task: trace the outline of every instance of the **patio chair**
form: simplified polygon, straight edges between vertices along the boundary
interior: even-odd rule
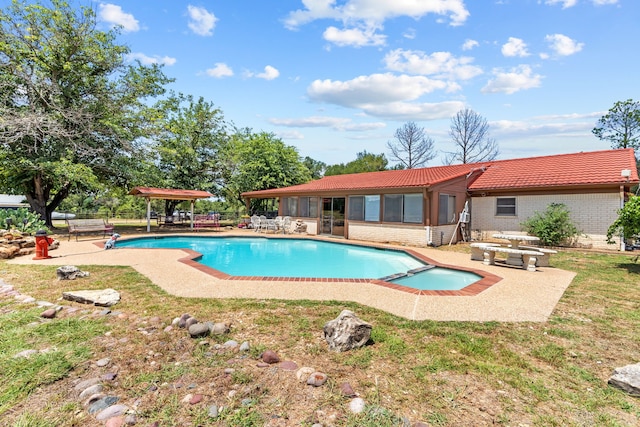
[[[266,216],[262,215],[260,215],[259,218],[259,222],[260,222],[258,230],[261,232],[264,230],[265,232],[267,228],[267,220]]]
[[[267,219],[266,222],[265,231],[273,230],[274,233],[277,232],[278,228],[277,224],[275,219]]]
[[[275,219],[276,232],[282,229],[283,223],[283,219],[281,216],[277,216]]]
[[[286,234],[291,232],[291,224],[292,224],[290,216],[285,216],[283,219],[282,228],[283,234]]]
[[[250,221],[251,227],[254,231],[254,232],[258,232],[260,227],[260,219],[257,215],[253,215],[250,217]]]

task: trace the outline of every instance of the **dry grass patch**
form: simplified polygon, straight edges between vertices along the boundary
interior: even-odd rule
[[[117,315],[102,316],[99,309],[84,307],[80,314],[64,314],[37,327],[56,324],[74,337],[82,328],[70,322],[90,322],[99,326],[85,338],[89,351],[71,361],[61,377],[36,388],[12,402],[0,415],[15,425],[48,426],[52,419],[60,426],[92,425],[93,419],[68,392],[76,380],[115,370],[118,378],[109,384],[109,392],[119,396],[122,403],[137,407],[141,426],[156,421],[162,426],[185,425],[268,426],[310,425],[316,422],[339,426],[389,426],[420,421],[436,426],[474,425],[603,426],[632,426],[640,416],[639,402],[605,384],[614,368],[636,362],[640,349],[640,266],[624,255],[566,252],[554,257],[554,266],[573,270],[579,273],[547,323],[449,322],[411,321],[353,303],[300,301],[187,299],[170,296],[128,267],[78,266],[92,274],[87,278],[59,283],[55,277],[55,267],[2,264],[0,277],[35,298],[57,302],[63,290],[114,288],[121,292],[122,301],[113,308]],[[346,308],[373,325],[372,344],[361,349],[343,353],[329,352],[322,336],[322,326]],[[317,389],[300,383],[293,372],[257,366],[257,358],[264,349],[274,349],[282,359],[295,361],[300,366],[311,366],[330,375],[328,384]],[[190,339],[184,330],[163,331],[173,318],[188,313],[199,319],[232,323],[230,334],[201,340]],[[38,313],[4,298],[0,311],[3,333],[12,334],[12,316],[28,316],[22,323],[38,320]],[[340,394],[340,385],[347,381],[368,404],[365,412],[356,416],[348,411],[349,400]],[[221,352],[214,346],[230,339],[250,342],[252,349],[248,354]],[[185,394],[203,394],[202,404],[190,405],[182,402]],[[208,417],[208,408],[214,404],[225,408],[218,419]],[[108,356],[112,361],[107,368],[97,368],[93,362]],[[19,333],[14,342],[34,343]],[[0,387],[0,402],[4,398],[6,380]]]

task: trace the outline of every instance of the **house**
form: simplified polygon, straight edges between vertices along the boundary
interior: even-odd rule
[[[606,231],[614,221],[631,187],[640,183],[633,149],[618,149],[482,162],[478,163],[331,176],[296,186],[242,193],[245,200],[273,198],[279,201],[278,213],[302,220],[307,226],[307,233],[343,237],[348,239],[436,246],[460,240],[463,227],[473,239],[485,239],[497,232],[522,232],[521,223],[536,212],[542,212],[552,203],[563,203],[569,208],[573,221],[582,232],[578,243],[595,247],[612,247],[606,243]]]

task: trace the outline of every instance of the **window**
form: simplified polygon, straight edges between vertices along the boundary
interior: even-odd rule
[[[380,196],[376,195],[369,196],[349,196],[349,214],[348,219],[350,220],[374,222],[378,222],[380,215]]]
[[[402,206],[403,196],[399,194],[395,194],[393,195],[384,195],[384,210],[383,217],[385,222],[402,222]]]
[[[451,224],[456,222],[456,213],[455,209],[456,205],[456,198],[457,197],[445,194],[440,194],[439,197],[438,220],[438,225]]]
[[[349,210],[348,219],[351,220],[362,221],[364,218],[364,196],[350,196],[348,200],[349,200]]]
[[[380,195],[372,195],[370,196],[365,196],[365,221],[374,222],[378,222],[380,219]]]
[[[503,198],[496,198],[496,216],[516,216],[516,199],[517,198],[513,197]]]
[[[423,198],[422,194],[404,194],[403,215],[403,222],[408,223],[423,223]]]
[[[317,198],[313,197],[300,197],[298,200],[298,215],[292,215],[289,213],[285,212],[285,215],[294,216],[298,216],[308,218],[317,218]]]

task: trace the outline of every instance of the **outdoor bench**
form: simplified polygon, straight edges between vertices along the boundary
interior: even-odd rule
[[[484,246],[480,248],[483,250],[483,263],[486,265],[495,265],[495,256],[496,252],[504,253],[522,257],[523,263],[523,268],[529,271],[536,271],[536,266],[537,258],[544,255],[542,252],[529,250],[516,249],[499,246]]]
[[[484,255],[483,247],[491,246],[496,247],[501,245],[497,243],[490,243],[476,242],[470,244],[471,252],[471,260],[482,261],[484,258],[483,253]]]
[[[537,258],[537,266],[542,267],[550,267],[550,258],[552,254],[557,254],[557,251],[549,249],[533,246],[519,246],[520,249],[537,251],[542,253],[543,255]]]
[[[77,242],[79,234],[87,234],[92,233],[96,234],[101,232],[105,238],[107,234],[111,235],[114,229],[114,225],[109,223],[102,219],[67,219],[68,231],[68,240],[70,240],[72,234],[75,234]]]

